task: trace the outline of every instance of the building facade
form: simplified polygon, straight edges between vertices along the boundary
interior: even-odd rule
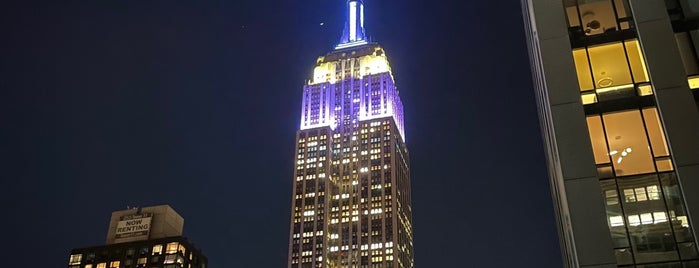
[[[563,257],[566,267],[699,267],[696,225],[699,221],[699,113],[698,108],[699,0],[522,0],[522,5],[535,89]]]
[[[191,243],[182,234],[184,219],[168,205],[157,206],[131,209],[113,212],[111,218],[105,245],[72,249],[67,268],[207,268],[207,258]]]
[[[364,2],[359,0],[349,0],[347,4],[347,19],[341,40],[334,50],[318,58],[312,77],[303,88],[303,93],[300,128],[296,138],[295,171],[292,201],[288,268],[328,267],[341,268],[413,267],[412,221],[409,161],[403,124],[403,108],[385,51],[377,44],[367,40],[364,30]]]

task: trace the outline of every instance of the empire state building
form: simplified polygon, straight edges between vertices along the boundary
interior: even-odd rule
[[[410,182],[409,155],[405,142],[403,108],[385,50],[377,44],[367,40],[364,28],[364,4],[362,0],[348,0],[347,5],[347,18],[342,37],[338,45],[327,54],[318,58],[311,77],[303,87],[300,127],[296,139],[295,167],[289,243],[288,268],[309,268],[313,267],[346,268],[404,268],[413,267],[413,239]]]

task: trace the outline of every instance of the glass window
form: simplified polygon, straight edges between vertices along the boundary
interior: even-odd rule
[[[609,154],[613,159],[612,163],[617,176],[622,176],[647,173],[655,172],[654,163],[650,153],[649,146],[645,131],[641,117],[640,111],[636,110],[610,113],[602,115],[606,132],[606,137],[609,144]]]
[[[147,258],[145,257],[140,257],[142,258],[138,258],[137,263],[137,264],[141,265],[145,265],[147,262]]]
[[[93,268],[93,265],[91,264],[87,264],[83,267],[86,268]]]
[[[611,236],[614,243],[615,248],[629,247],[629,242],[626,227],[624,223],[624,218],[621,208],[621,206],[617,198],[618,194],[615,180],[610,180],[600,181],[601,187],[607,198],[606,209]]]
[[[684,205],[683,197],[679,188],[675,173],[665,173],[659,175],[662,189],[668,210],[669,217],[677,242],[689,242],[693,240],[692,234],[687,217],[686,211]]]
[[[119,268],[120,266],[120,261],[114,261],[110,262],[109,268]]]
[[[614,3],[618,17],[618,21],[621,29],[629,29],[630,27],[631,18],[630,16],[631,12],[628,3],[627,5],[627,0],[614,0]]]
[[[648,199],[651,200],[659,200],[660,198],[659,190],[657,185],[652,185],[647,187],[646,187],[648,195]]]
[[[647,196],[645,191],[645,187],[640,187],[634,189],[637,201],[645,201],[647,200]]]
[[[566,11],[570,27],[581,26],[583,32],[587,35],[593,35],[605,33],[607,31],[612,31],[617,29],[617,20],[612,5],[612,1],[608,0],[601,1],[599,0],[577,0],[579,12],[576,8],[575,1],[566,1]]]
[[[688,81],[690,89],[699,89],[699,75],[696,76],[688,77]]]
[[[653,223],[656,223],[667,222],[667,216],[665,212],[653,212]]]
[[[154,245],[152,249],[152,253],[153,255],[157,255],[162,254],[163,246],[161,245]]]
[[[610,189],[612,190],[607,190],[605,191],[606,201],[607,205],[613,205],[618,204],[617,192],[616,189]]]
[[[642,83],[649,82],[649,77],[642,52],[639,43],[636,39],[621,42],[617,42],[577,49],[572,51],[579,83],[580,90],[585,91],[595,89],[618,89],[630,87],[632,83]],[[646,90],[652,90],[649,86],[642,89]],[[598,94],[604,92],[597,90]],[[650,95],[644,91],[644,95]]]
[[[177,242],[167,243],[166,253],[165,251],[166,254],[170,254],[177,253],[178,247],[179,244]]]
[[[564,1],[565,5],[566,5],[565,10],[566,8],[566,15],[568,19],[568,25],[569,27],[573,27],[580,26],[580,22],[579,17],[577,11],[577,6],[575,2],[576,1]]]
[[[657,157],[664,156],[668,156],[669,152],[665,137],[656,108],[647,108],[643,109],[643,114],[647,130],[648,130],[648,136],[650,137],[651,147],[655,156]]]
[[[679,259],[677,248],[674,237],[667,234],[672,234],[671,226],[668,220],[668,215],[664,200],[658,196],[659,199],[649,198],[647,194],[649,188],[653,192],[659,183],[659,177],[656,175],[643,175],[631,177],[621,178],[616,180],[619,188],[625,191],[631,189],[636,196],[636,202],[622,202],[623,210],[629,222],[628,229],[631,246],[636,263],[641,263],[671,261]]]
[[[636,198],[633,190],[631,189],[624,189],[625,202],[629,203],[630,202],[636,202]]]
[[[594,82],[597,88],[602,88],[621,85],[626,85],[632,83],[631,75],[627,63],[625,52],[621,42],[596,46],[588,48],[589,56],[592,68]]]
[[[612,171],[612,167],[608,165],[609,166],[599,166],[597,169],[598,177],[601,179],[606,178],[610,178],[614,177],[614,175]]]
[[[628,55],[629,61],[633,75],[634,80],[636,83],[649,81],[647,70],[642,54],[641,49],[637,40],[624,41]]]
[[[639,215],[632,215],[628,216],[629,225],[632,226],[637,226],[641,224],[641,221]]]
[[[166,255],[165,257],[164,264],[170,264],[175,263],[176,259],[176,255],[174,254],[169,254],[171,255]]]
[[[71,254],[69,260],[69,265],[71,265],[80,264],[82,259],[82,254]]]
[[[689,32],[682,32],[680,33],[676,33],[675,37],[685,70],[688,75],[695,75],[699,74],[699,67],[697,55],[696,51],[692,43],[692,37]]]
[[[699,254],[697,251],[696,246],[694,243],[690,242],[691,243],[683,243],[678,245],[679,250],[681,258],[686,260],[687,259],[695,259],[699,258]],[[687,265],[684,267],[699,267],[699,263],[695,262],[691,264],[695,265],[693,266]]]
[[[651,213],[644,213],[640,215],[641,220],[641,224],[651,224],[655,221],[653,221],[653,217]]]
[[[656,166],[659,172],[667,171],[671,171],[674,170],[671,160],[672,159],[666,158],[664,159],[660,159],[656,161]]]
[[[595,159],[596,164],[600,164],[609,163],[610,161],[609,154],[608,156],[606,141],[602,124],[600,116],[588,116],[587,119],[588,129],[593,147],[593,151]]]
[[[97,268],[106,268],[106,263],[98,263],[96,267]]]
[[[573,50],[573,54],[576,70],[578,77],[579,86],[581,91],[591,90],[595,88],[592,79],[592,75],[589,63],[586,49],[582,48],[583,49],[577,49]]]
[[[637,91],[639,96],[646,96],[653,95],[653,89],[651,85],[649,84],[643,84],[645,85],[640,85],[637,87]]]
[[[615,249],[615,254],[617,261],[617,265],[622,265],[633,264],[633,258],[631,252],[629,248],[619,248]]]

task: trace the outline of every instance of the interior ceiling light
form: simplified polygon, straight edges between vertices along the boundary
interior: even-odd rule
[[[629,155],[632,151],[631,147],[627,147],[621,151],[621,153],[616,162],[619,164],[623,161],[623,158]],[[617,150],[613,150],[609,152],[610,157],[619,153]]]

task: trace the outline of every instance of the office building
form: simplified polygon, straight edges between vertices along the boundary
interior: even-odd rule
[[[364,3],[360,0],[349,0],[347,4],[347,19],[340,43],[329,53],[318,58],[311,77],[303,87],[300,128],[296,138],[295,171],[292,201],[288,268],[324,267],[341,268],[413,267],[412,220],[410,185],[409,156],[405,141],[403,108],[386,53],[382,47],[367,39],[364,28]]]
[[[699,0],[522,0],[523,12],[539,114],[565,267],[699,267],[696,225],[699,221],[699,114],[697,106],[699,34]]]
[[[111,218],[105,245],[72,249],[68,264],[68,268],[138,268],[142,267],[151,268],[207,268],[207,259],[187,238],[182,236],[184,219],[168,205],[130,209],[113,212]]]

